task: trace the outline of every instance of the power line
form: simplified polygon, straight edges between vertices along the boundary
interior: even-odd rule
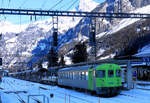
[[[66,3],[60,7],[60,10],[66,6],[64,5],[67,5],[71,3],[72,1],[73,0],[69,1],[70,2]]]
[[[20,6],[18,7],[20,8],[25,5],[25,3],[29,0],[24,0]]]
[[[70,8],[78,2],[78,0],[76,0],[66,9],[67,11],[71,9]]]
[[[48,0],[44,0],[43,4],[42,2],[41,8],[44,8]]]
[[[1,7],[2,7],[4,2],[3,1],[3,0],[1,2]]]
[[[8,3],[8,8],[9,8],[11,1],[12,0],[9,0]]]
[[[55,5],[50,8],[50,10],[54,8],[62,2],[64,0],[59,0],[61,1],[58,1]]]

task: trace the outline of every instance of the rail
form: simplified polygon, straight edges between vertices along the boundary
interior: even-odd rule
[[[28,95],[28,102],[26,103],[30,103],[30,98],[31,98],[37,102],[38,103],[46,103],[46,99],[47,99],[47,103],[49,103],[49,98],[42,94],[38,95]],[[43,97],[43,102],[41,101],[34,97]]]

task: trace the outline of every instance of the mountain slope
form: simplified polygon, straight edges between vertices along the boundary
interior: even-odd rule
[[[99,34],[100,35],[104,35],[100,37],[102,38],[97,39],[100,40],[102,42],[101,47],[102,48],[103,48],[107,51],[100,57],[106,56],[112,54],[116,54],[122,56],[129,55],[133,55],[139,51],[144,46],[149,44],[149,36],[150,32],[149,25],[150,21],[149,20],[141,19],[122,19],[119,24],[113,27],[110,31]],[[131,11],[134,13],[149,13],[150,11],[150,5]]]
[[[2,53],[4,62],[5,65],[9,67],[6,68],[12,68],[12,66],[18,66],[17,62],[22,62],[25,64],[20,64],[18,65],[25,66],[30,61],[31,61],[31,65],[30,66],[40,59],[41,58],[45,57],[51,47],[52,41],[52,18],[50,18],[50,19],[38,22],[32,23],[28,25],[24,26],[22,26],[22,30],[18,29],[20,27],[9,23],[0,23],[1,31],[4,35],[1,41],[2,45],[0,49]],[[118,52],[122,51],[122,50],[130,44],[126,42],[129,41],[129,40],[130,35],[126,35],[128,29],[129,30],[131,34],[135,34],[131,36],[134,37],[137,31],[136,30],[137,26],[141,23],[144,23],[145,21],[137,19],[113,19],[97,18],[96,21],[97,42],[101,43],[97,45],[97,59],[112,57]],[[73,48],[78,42],[88,42],[89,32],[90,19],[88,18],[59,17],[59,24],[58,28],[59,32],[58,41],[59,41],[58,46],[58,50],[60,54],[63,54],[68,57],[72,51]],[[75,8],[71,11],[90,11],[105,12],[109,12],[107,9],[109,3],[106,1],[100,4],[95,3],[93,0],[80,0],[80,5]],[[143,7],[144,8],[139,8],[146,4],[139,3],[143,4],[140,6],[137,5],[134,0],[122,0],[123,6],[122,4],[123,10],[123,12],[147,13],[149,13],[149,6]],[[115,2],[114,8],[114,12],[118,12],[117,2]],[[87,43],[89,55],[90,54],[92,53],[92,46],[91,48]],[[8,26],[11,29],[7,30]],[[142,1],[146,3],[146,0]],[[89,56],[90,60],[92,60],[91,56],[90,58]],[[130,30],[134,30],[134,32],[132,31]],[[121,39],[124,38],[124,40]],[[141,0],[136,0],[139,1]]]
[[[14,25],[8,22],[0,22],[0,33],[2,33],[2,40],[0,41],[1,45],[2,45],[0,49],[3,60],[3,67],[6,68],[14,68],[11,66],[14,66],[19,69],[22,69],[18,66],[22,66],[23,67],[27,65],[28,61],[36,60],[35,61],[41,57],[46,55],[48,52],[51,46],[52,42],[52,18],[50,18],[50,19],[29,24],[29,25],[22,26]],[[70,41],[74,38],[77,36],[73,34],[72,33],[74,26],[78,24],[82,18],[75,18],[59,17],[59,28],[58,26],[59,34],[59,48],[65,43]],[[83,11],[90,11],[94,9],[98,4],[96,3],[92,0],[87,0],[80,0],[79,6],[72,10],[73,11],[78,11],[76,10]],[[89,1],[90,3],[90,4],[88,3]],[[9,26],[9,30],[8,28]]]

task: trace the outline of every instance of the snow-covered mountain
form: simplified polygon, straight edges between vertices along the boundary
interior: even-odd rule
[[[49,50],[52,43],[52,18],[47,19],[49,20],[39,21],[26,25],[15,25],[10,23],[6,21],[5,22],[3,21],[0,22],[0,32],[2,35],[2,40],[0,41],[1,45],[1,47],[0,49],[3,60],[3,66],[8,66],[5,68],[11,68],[11,66],[20,65],[24,66],[25,65],[26,67],[26,62],[30,61],[34,61],[45,55]],[[59,34],[59,38],[58,36],[59,42],[59,46],[60,48],[63,44],[64,43],[71,41],[72,39],[76,37],[76,35],[73,35],[71,32],[75,26],[76,25],[79,23],[82,18],[75,18],[59,17],[59,28],[58,26]],[[92,0],[80,0],[79,6],[78,6],[71,11],[90,11],[94,9],[98,4]],[[24,64],[18,63],[19,62],[24,62]],[[69,31],[67,34],[66,32],[69,30]],[[31,55],[36,55],[36,57],[34,56]]]
[[[100,3],[97,3],[92,0],[80,0],[79,6],[76,7],[76,10],[79,11],[93,11],[91,10],[95,9],[95,7]]]
[[[149,5],[150,4],[150,0],[129,0],[134,7],[138,8]]]
[[[24,63],[25,64],[18,64],[22,66],[26,66],[26,62],[30,61],[34,63],[39,59],[47,54],[50,48],[51,48],[52,40],[52,18],[47,19],[49,20],[39,21],[26,25],[18,26],[5,21],[5,22],[1,21],[0,24],[0,31],[3,35],[1,42],[0,40],[1,46],[0,50],[3,57],[4,65],[5,63],[8,67],[6,68],[10,68],[11,66],[18,65],[17,62],[24,62]],[[59,32],[58,41],[59,41],[58,46],[59,53],[65,54],[70,53],[75,44],[76,44],[80,41],[86,41],[88,40],[90,19],[88,18],[83,18],[63,17],[59,17],[59,23],[58,28]],[[97,48],[97,52],[98,59],[113,57],[116,51],[116,50],[109,52],[107,51],[109,50],[111,45],[107,45],[110,44],[108,43],[113,44],[113,42],[111,42],[105,38],[109,35],[117,33],[127,27],[133,24],[138,21],[140,20],[138,19],[116,19],[110,20],[102,18],[98,18],[96,23],[97,41],[102,41],[103,43],[98,45]],[[71,11],[90,11],[107,12],[111,12],[107,9],[110,5],[110,0],[106,0],[106,1],[100,4],[97,3],[92,0],[80,0],[80,2],[78,6]],[[150,6],[149,5],[145,7],[141,8],[139,8],[139,6],[134,5],[135,0],[122,0],[123,13],[124,12],[146,13],[149,13]],[[116,0],[113,5],[114,11],[115,12],[117,12],[117,1],[119,0]],[[88,47],[88,52],[90,52],[92,47],[88,46]],[[119,47],[118,46],[117,51]],[[141,0],[136,0],[139,1]],[[140,9],[135,9],[138,8]],[[116,46],[111,46],[114,47]]]
[[[0,33],[4,33],[3,34],[11,32],[12,33],[18,33],[22,31],[26,28],[27,25],[22,25],[22,26],[11,24],[10,22],[6,21],[0,21]],[[9,30],[8,28],[9,26]],[[19,28],[19,29],[18,30],[18,28]]]
[[[100,33],[97,37],[102,37],[103,39],[100,38],[100,40],[104,41],[104,43],[102,43],[101,48],[105,48],[105,51],[107,51],[106,55],[109,55],[118,52],[122,52],[121,56],[127,54],[124,52],[129,52],[127,53],[129,56],[130,52],[132,54],[138,52],[140,52],[136,55],[133,56],[140,56],[141,53],[141,57],[146,50],[146,52],[149,51],[148,34],[150,34],[149,28],[150,28],[149,24],[149,20],[143,19],[134,19],[128,18],[130,19],[122,19],[118,24],[113,26],[109,31]],[[149,13],[150,11],[150,5],[148,5],[141,8],[136,9],[132,11],[129,12],[133,13]],[[128,49],[129,48],[133,51],[131,51]],[[108,49],[109,51],[111,53],[108,53]],[[136,47],[132,47],[132,45],[134,46]],[[143,48],[141,47],[144,46]],[[146,49],[147,47],[147,51]],[[140,50],[137,50],[138,49]]]

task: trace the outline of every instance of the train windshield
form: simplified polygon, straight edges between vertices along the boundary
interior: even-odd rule
[[[113,70],[108,70],[108,77],[113,77],[114,75],[114,74]]]
[[[116,77],[121,77],[121,70],[116,70]]]
[[[96,71],[96,77],[99,78],[105,77],[105,70],[100,70]]]

